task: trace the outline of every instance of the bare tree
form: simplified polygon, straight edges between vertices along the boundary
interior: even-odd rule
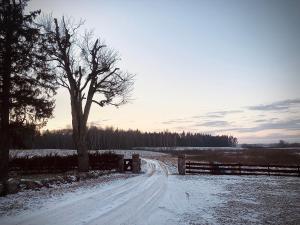
[[[128,73],[123,72],[115,66],[119,60],[117,53],[109,48],[101,42],[99,38],[94,39],[92,32],[87,32],[82,36],[78,35],[83,22],[74,25],[71,20],[67,20],[63,17],[60,21],[49,16],[43,22],[48,44],[47,50],[49,54],[49,60],[53,62],[53,66],[57,71],[57,78],[58,84],[65,88],[69,91],[71,103],[72,122],[73,130],[73,140],[78,153],[78,166],[80,171],[87,171],[89,167],[88,152],[86,141],[87,131],[87,123],[92,103],[102,107],[106,105],[110,105],[119,106],[125,103],[129,100],[129,95],[132,89],[133,81],[133,75]]]

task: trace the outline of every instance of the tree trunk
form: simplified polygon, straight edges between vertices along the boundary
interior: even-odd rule
[[[4,73],[3,81],[3,85],[1,99],[2,104],[1,105],[1,110],[0,141],[0,181],[3,186],[2,194],[1,192],[0,195],[5,195],[7,192],[7,184],[9,168],[8,166],[9,158],[9,147],[10,143],[9,130],[9,88],[10,84],[9,80],[9,76],[5,76],[8,75]]]
[[[89,171],[89,158],[87,146],[86,141],[86,135],[83,136],[85,137],[80,137],[79,139],[77,153],[78,151],[78,169],[80,172],[84,172]]]
[[[1,69],[2,83],[2,92],[0,96],[0,122],[1,120],[0,129],[0,182],[3,186],[3,190],[0,191],[0,195],[5,195],[7,192],[7,184],[9,168],[8,166],[9,158],[10,137],[9,134],[9,119],[10,103],[11,71],[11,34],[10,30],[7,30],[7,34],[5,46],[1,49],[1,66],[0,71]]]
[[[86,121],[84,120],[81,108],[81,103],[80,101],[76,102],[75,98],[71,96],[71,102],[72,118],[73,136],[73,140],[78,156],[78,169],[80,172],[84,172],[89,171],[89,159],[87,145],[86,136],[87,138],[87,132]]]

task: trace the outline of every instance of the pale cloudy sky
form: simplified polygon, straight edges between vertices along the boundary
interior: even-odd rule
[[[95,125],[137,129],[144,131],[159,131],[164,130],[202,132],[216,134],[231,134],[239,138],[239,142],[270,142],[282,139],[289,141],[300,141],[300,1],[294,0],[188,0],[148,0],[90,1],[68,0],[32,0],[29,5],[30,9],[40,9],[45,13],[52,13],[56,18],[64,15],[85,20],[85,28],[91,29],[111,47],[119,51],[122,60],[119,67],[136,75],[132,102],[117,109],[113,107],[98,108],[93,106],[89,122]],[[56,97],[56,106],[54,118],[48,121],[47,129],[57,129],[70,125],[71,119],[68,92],[61,89]]]

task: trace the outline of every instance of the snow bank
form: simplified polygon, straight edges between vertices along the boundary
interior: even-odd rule
[[[30,157],[37,156],[43,156],[51,154],[55,154],[63,156],[77,154],[77,150],[61,149],[34,149],[30,150],[10,150],[10,157],[22,157],[26,156]],[[163,153],[156,152],[137,150],[90,150],[90,152],[98,152],[102,153],[110,151],[110,152],[114,152],[118,154],[124,154],[126,158],[131,158],[131,155],[136,153],[141,155],[139,156],[143,157],[156,156],[166,155]]]
[[[142,150],[157,151],[168,151],[172,150],[176,151],[193,150],[197,150],[201,151],[206,150],[244,150],[244,148],[238,147],[137,147],[133,149],[140,150],[138,149]]]

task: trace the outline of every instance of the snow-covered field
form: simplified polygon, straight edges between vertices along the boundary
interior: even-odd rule
[[[152,151],[164,151],[173,150],[177,151],[190,150],[224,150],[242,150],[245,148],[239,147],[137,147],[133,149],[137,149],[136,150],[142,149]]]
[[[112,224],[119,225],[168,224],[172,225],[181,224],[288,224],[300,224],[300,178],[273,177],[261,176],[257,177],[251,176],[231,176],[189,175],[183,176],[171,175],[166,164],[156,160],[145,159],[143,166],[144,174],[127,178],[111,180],[107,182],[99,181],[98,185],[94,180],[91,184],[86,183],[82,186],[58,189],[59,195],[50,195],[45,197],[31,191],[32,196],[22,208],[17,210],[7,210],[0,218],[0,224],[18,224],[22,225],[49,224],[63,224],[67,225],[86,224],[103,224],[107,225]],[[21,201],[26,195],[20,193],[4,198],[0,198],[0,206],[12,204],[12,209],[14,202]],[[58,192],[55,188],[51,192]]]
[[[51,154],[57,154],[63,156],[77,154],[77,150],[61,149],[35,149],[31,150],[10,150],[10,157],[21,157],[26,156],[30,157],[35,156],[43,156]],[[118,154],[124,154],[125,158],[130,158],[132,154],[136,154],[134,153],[140,154],[141,157],[146,157],[159,156],[166,155],[163,153],[149,151],[137,150],[90,150],[90,152],[97,152],[97,151],[101,153],[106,152],[114,152]]]

